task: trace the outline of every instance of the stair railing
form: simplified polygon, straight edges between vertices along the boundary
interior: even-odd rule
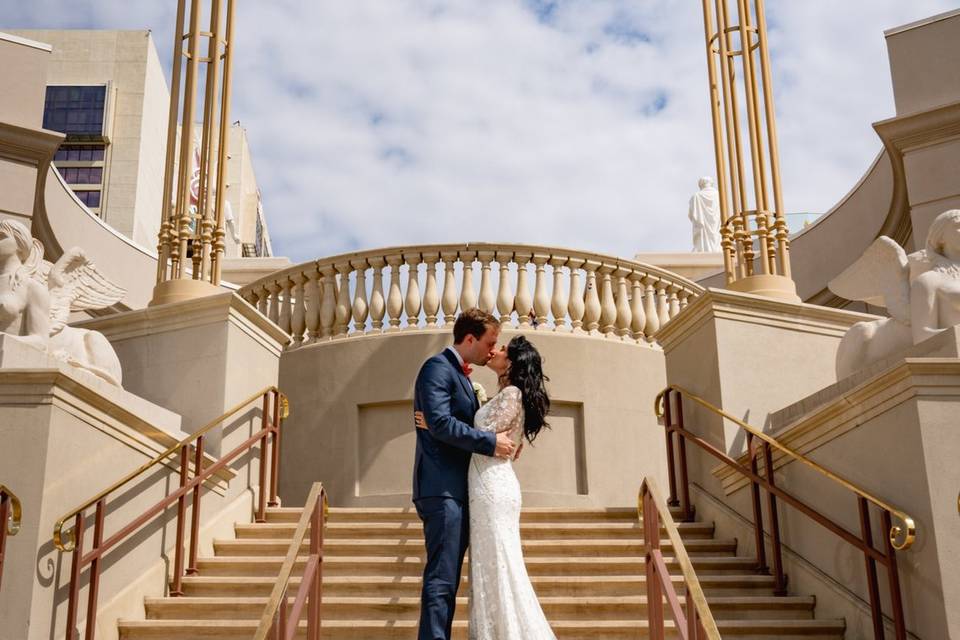
[[[2,586],[2,579],[7,537],[16,535],[19,531],[21,526],[22,512],[21,502],[15,494],[8,488],[0,483],[0,586]]]
[[[665,636],[663,601],[665,597],[674,621],[677,633],[682,640],[720,640],[721,636],[679,532],[659,489],[652,477],[645,477],[638,498],[638,517],[642,516],[644,535],[649,635],[652,640],[663,640]],[[660,549],[660,530],[662,526],[672,544],[675,559],[680,566],[684,584],[686,610],[681,606],[678,595]]]
[[[80,638],[76,626],[82,570],[89,565],[89,582],[85,640],[94,640],[95,634],[99,580],[102,561],[107,552],[176,503],[176,541],[174,553],[174,565],[170,596],[183,596],[182,576],[198,573],[197,558],[200,524],[201,490],[204,483],[236,458],[260,444],[258,501],[256,521],[264,522],[266,506],[277,506],[277,482],[279,469],[281,422],[290,413],[286,397],[273,385],[252,395],[190,435],[60,518],[54,526],[53,541],[58,550],[73,553],[69,583],[66,634],[67,640]],[[148,470],[173,458],[179,458],[179,487],[113,534],[104,539],[104,524],[108,497]],[[261,429],[214,462],[205,461],[204,441],[207,434],[249,406],[262,397]],[[191,528],[188,564],[184,569],[184,541],[186,526],[187,495],[192,491]],[[86,513],[91,507],[95,508],[92,548],[84,554]],[[65,532],[64,528],[69,520],[73,520],[73,527]],[[267,476],[268,458],[270,467],[269,486]],[[190,465],[191,456],[193,460],[193,473],[191,478]]]
[[[862,552],[864,557],[874,636],[876,640],[885,639],[884,620],[878,582],[877,564],[883,565],[887,572],[892,619],[896,640],[907,639],[896,553],[911,547],[916,537],[916,522],[906,513],[877,498],[848,480],[784,445],[770,436],[681,387],[671,384],[656,397],[654,410],[657,416],[662,419],[665,428],[669,486],[669,505],[680,506],[682,520],[691,520],[693,511],[690,503],[686,443],[691,442],[749,480],[751,491],[758,571],[769,574],[760,488],[766,492],[770,542],[775,586],[774,595],[787,595],[787,577],[783,571],[782,544],[778,513],[778,498]],[[852,532],[777,485],[774,476],[773,449],[811,469],[855,495],[859,512],[860,535]],[[685,428],[683,415],[683,399],[689,400],[739,426],[746,434],[747,456],[749,460],[747,466]],[[876,549],[871,531],[870,506],[879,510],[881,523],[887,533],[883,549]],[[762,460],[763,472],[761,476],[758,459]],[[892,524],[895,517],[900,524]]]
[[[307,605],[307,640],[319,640],[321,627],[322,575],[324,530],[329,510],[326,493],[321,482],[313,483],[278,577],[260,621],[253,640],[292,640],[297,633],[304,605]],[[299,586],[292,604],[288,606],[291,577],[309,526],[310,534],[309,553]]]

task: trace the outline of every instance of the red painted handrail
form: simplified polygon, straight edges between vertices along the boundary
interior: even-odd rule
[[[256,521],[264,522],[266,505],[277,506],[277,479],[281,420],[286,417],[288,405],[285,396],[275,387],[271,386],[251,396],[175,445],[61,518],[54,527],[54,543],[60,550],[73,552],[69,584],[66,632],[67,640],[80,638],[76,627],[82,571],[89,565],[89,582],[85,640],[94,640],[95,636],[99,579],[103,557],[111,549],[176,503],[177,507],[173,574],[170,596],[182,596],[182,576],[197,573],[197,557],[200,523],[201,490],[204,483],[231,462],[260,444],[260,469]],[[105,539],[104,522],[108,497],[145,471],[165,462],[175,455],[179,460],[179,487]],[[206,434],[262,397],[261,429],[212,464],[204,465],[204,441]],[[192,492],[188,565],[184,569],[184,544],[186,525],[187,495]],[[85,553],[86,513],[91,506],[95,508],[91,549]],[[64,526],[71,518],[74,523],[72,530],[64,532]],[[269,487],[267,483],[268,458],[272,465]],[[190,471],[191,452],[193,464],[192,478]]]
[[[780,443],[770,436],[680,387],[672,384],[658,395],[655,405],[656,414],[662,418],[665,429],[669,484],[669,505],[681,507],[681,520],[692,520],[693,512],[690,500],[686,450],[686,442],[694,444],[748,480],[750,484],[758,572],[770,573],[766,547],[768,534],[771,550],[774,580],[774,595],[787,595],[787,576],[784,572],[782,558],[782,538],[779,524],[778,499],[801,513],[864,553],[874,638],[880,640],[885,638],[884,619],[877,575],[877,563],[887,569],[890,610],[896,640],[906,640],[907,636],[897,562],[896,551],[909,548],[915,540],[916,527],[912,518],[904,512],[891,506],[848,481]],[[856,498],[861,528],[860,536],[852,532],[776,484],[774,474],[773,453],[774,449],[813,469],[839,486],[852,492]],[[686,428],[683,416],[683,399],[691,401],[737,425],[745,431],[749,462],[745,465]],[[878,509],[882,526],[887,532],[882,550],[874,546],[869,510],[871,505]],[[766,492],[769,533],[765,532],[761,494],[761,489]],[[897,518],[902,524],[894,526],[893,517]],[[762,476],[759,461],[764,465]]]

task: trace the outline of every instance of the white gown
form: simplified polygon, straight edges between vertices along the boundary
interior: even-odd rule
[[[521,505],[521,491],[511,461],[475,454],[471,460],[468,475],[470,534],[470,558],[469,569],[471,596],[469,622],[469,640],[555,640],[527,574],[522,551],[519,526]],[[479,409],[475,417],[475,427],[483,431],[506,432],[518,443],[522,433],[524,416],[520,389],[509,385]]]

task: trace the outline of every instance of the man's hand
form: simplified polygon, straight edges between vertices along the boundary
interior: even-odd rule
[[[419,429],[430,430],[425,420],[423,412],[419,411],[415,411],[414,415],[415,421],[415,427]]]
[[[502,432],[496,435],[495,457],[503,459],[510,459],[515,455],[516,445],[506,432]]]
[[[522,451],[524,446],[524,442],[521,442],[517,449],[515,454],[513,460],[518,460]]]

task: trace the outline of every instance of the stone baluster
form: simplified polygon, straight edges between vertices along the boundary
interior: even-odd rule
[[[631,327],[632,319],[632,311],[629,300],[628,287],[626,278],[630,271],[621,267],[613,274],[616,279],[617,286],[616,297],[616,335],[624,340],[632,340],[632,335]]]
[[[669,312],[669,305],[667,295],[667,284],[663,280],[659,280],[656,287],[657,303],[657,312],[659,320],[659,326],[662,327],[670,320]]]
[[[386,307],[389,318],[389,328],[385,329],[388,332],[400,331],[401,316],[403,309],[403,298],[401,293],[400,280],[400,267],[403,262],[403,255],[396,254],[387,256],[386,260],[391,269],[390,278],[389,290]]]
[[[608,337],[616,337],[616,332],[617,314],[618,310],[614,296],[612,274],[616,268],[615,266],[603,264],[599,270],[601,276],[600,285],[600,298],[601,306],[600,329],[601,333]]]
[[[383,321],[385,310],[385,297],[384,299],[382,272],[386,262],[384,258],[380,257],[372,257],[368,261],[372,269],[373,281],[369,309],[369,314],[371,322],[371,333],[381,333],[383,326]]]
[[[644,303],[644,309],[646,320],[644,334],[648,340],[652,340],[654,335],[660,329],[660,324],[656,301],[656,293],[654,288],[655,278],[648,276],[643,280],[645,286]]]
[[[239,293],[242,299],[255,308],[256,308],[257,304],[257,295],[256,291],[252,290],[243,291]]]
[[[584,317],[584,329],[591,334],[598,334],[602,309],[597,288],[597,269],[601,266],[599,262],[587,260],[584,265],[586,272],[585,308]]]
[[[642,282],[643,278],[642,274],[632,272],[630,276],[632,290],[631,311],[632,318],[630,326],[633,338],[639,341],[645,338],[644,332],[646,321],[646,315],[644,307],[644,290]]]
[[[264,316],[269,317],[269,306],[270,292],[267,285],[261,285],[257,290],[257,302],[256,306],[259,312]]]
[[[517,287],[516,294],[514,298],[514,308],[516,309],[518,317],[518,323],[520,327],[528,328],[532,326],[530,312],[533,308],[533,300],[529,291],[528,272],[527,267],[532,257],[528,254],[518,254],[514,256],[514,260],[517,265]]]
[[[680,312],[680,302],[678,296],[679,287],[675,285],[670,285],[668,288],[668,313],[670,320]]]
[[[465,251],[460,253],[459,257],[463,264],[460,300],[460,307],[461,311],[473,308],[477,306],[477,299],[474,291],[473,280],[473,263],[476,253],[469,251]]]
[[[407,330],[413,330],[418,328],[419,324],[419,316],[422,306],[422,300],[419,287],[418,266],[421,261],[421,257],[419,253],[414,253],[410,254],[404,254],[404,259],[409,268],[407,289],[405,299],[405,306],[407,325]]]
[[[494,252],[490,252],[484,251],[477,254],[479,260],[481,264],[481,274],[480,293],[478,303],[478,307],[485,312],[492,313],[495,307],[496,297],[493,291],[490,271],[492,262],[495,256]]]
[[[305,283],[308,281],[306,275],[301,272],[291,276],[293,287],[293,296],[292,300],[293,306],[291,317],[291,324],[294,343],[292,347],[298,347],[305,343],[305,333],[306,324],[305,313]]]
[[[320,310],[321,339],[328,340],[332,338],[334,330],[334,326],[336,315],[336,301],[337,295],[336,270],[333,266],[328,264],[319,269],[322,275],[322,294]]]
[[[441,298],[442,302],[441,306],[444,314],[444,322],[451,325],[455,320],[458,302],[457,289],[455,277],[455,263],[457,259],[457,252],[445,252],[441,254],[441,258],[444,264],[444,275],[443,290]]]
[[[352,308],[349,292],[350,287],[349,278],[352,268],[349,262],[345,262],[336,265],[336,269],[339,275],[339,284],[336,302],[336,309],[334,333],[334,337],[339,338],[348,336],[349,324]]]
[[[320,301],[322,293],[320,279],[320,274],[315,265],[311,265],[303,275],[306,280],[304,293],[305,297],[305,328],[307,333],[306,340],[307,343],[314,343],[320,338],[320,324],[319,317]]]
[[[279,327],[289,334],[293,334],[292,323],[292,301],[294,284],[289,277],[284,277],[280,284],[281,288],[279,322]]]
[[[367,261],[362,259],[351,263],[356,272],[355,291],[352,307],[353,325],[354,331],[361,334],[366,331],[366,322],[369,311],[369,307],[367,299],[366,282],[366,277]]]
[[[274,281],[269,284],[268,287],[270,294],[270,298],[268,316],[271,321],[275,324],[280,325],[280,292],[282,291],[282,287],[278,282]]]
[[[538,330],[545,330],[549,329],[547,324],[549,317],[551,302],[546,281],[545,266],[549,259],[549,255],[537,254],[532,257],[532,261],[535,266],[535,280],[533,302],[533,308],[536,315],[536,326]]]
[[[690,301],[691,296],[691,292],[684,289],[682,289],[679,294],[680,302],[680,309],[681,311],[687,307]]]
[[[423,254],[423,259],[426,265],[426,275],[422,306],[425,314],[426,327],[437,327],[437,319],[440,308],[440,299],[436,276],[436,267],[439,256],[437,253],[432,252]]]
[[[583,332],[583,322],[585,311],[585,298],[581,283],[581,275],[580,270],[585,261],[572,258],[568,260],[567,265],[570,271],[570,284],[568,308],[568,312],[571,324],[571,330],[574,332]]]
[[[552,257],[549,262],[553,270],[553,288],[551,300],[551,309],[554,320],[555,330],[563,332],[570,330],[570,326],[566,325],[567,307],[569,297],[566,290],[564,289],[562,277],[563,276],[562,267],[567,263],[565,258]]]
[[[499,265],[499,289],[497,297],[497,308],[499,315],[501,326],[506,326],[511,324],[511,316],[514,304],[514,297],[511,290],[509,280],[509,266],[512,256],[510,252],[497,252],[496,259]]]

